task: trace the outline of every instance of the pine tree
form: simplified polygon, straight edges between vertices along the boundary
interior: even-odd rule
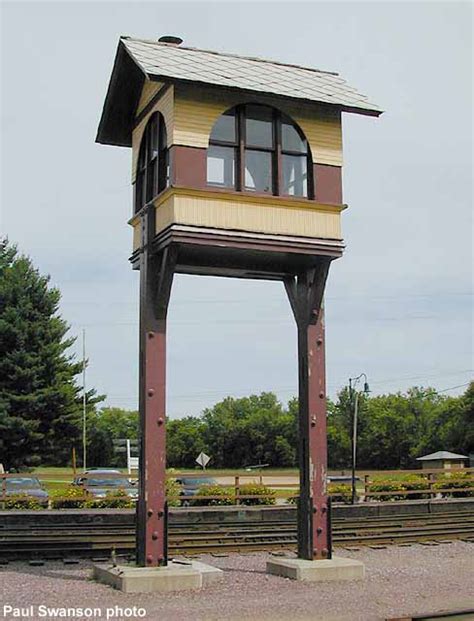
[[[76,362],[68,350],[76,339],[67,336],[70,327],[58,314],[60,291],[49,286],[49,277],[41,275],[28,257],[18,254],[17,249],[6,240],[0,240],[0,460],[7,469],[44,464],[63,464],[68,461],[73,444],[79,444],[81,411],[79,394],[81,389],[75,382],[75,378],[82,370],[82,363]],[[93,390],[88,401],[94,400]]]

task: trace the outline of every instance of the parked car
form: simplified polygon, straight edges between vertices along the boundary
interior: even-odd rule
[[[3,483],[6,496],[25,495],[30,497],[37,501],[41,505],[47,507],[49,503],[49,494],[43,487],[37,477],[27,476],[6,476]]]
[[[177,478],[176,482],[181,485],[181,493],[180,491],[181,504],[185,506],[190,504],[190,500],[197,495],[198,491],[202,486],[207,485],[217,485],[217,481],[212,478],[195,477],[189,476],[190,477],[184,476],[186,477]]]
[[[132,484],[129,479],[118,470],[104,469],[89,470],[82,474],[77,476],[73,481],[73,485],[80,486],[86,493],[94,498],[103,498],[114,491],[123,490],[132,500],[138,500],[138,490],[137,486]]]

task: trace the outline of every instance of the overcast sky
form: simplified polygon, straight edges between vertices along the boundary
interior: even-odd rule
[[[266,58],[340,72],[346,80],[387,111],[379,118],[344,115],[344,200],[350,207],[342,214],[347,253],[332,265],[326,299],[328,393],[333,397],[350,377],[365,371],[374,393],[401,390],[415,384],[445,389],[464,384],[472,377],[472,12],[470,3],[330,2],[231,3],[181,2],[30,3],[15,1],[2,3],[2,163],[1,228],[62,291],[61,311],[76,336],[86,329],[89,385],[108,395],[107,404],[135,409],[137,404],[138,366],[138,274],[127,264],[133,238],[127,221],[131,214],[130,150],[97,145],[94,141],[119,35],[124,34],[154,39],[166,33],[182,36],[186,45]],[[274,390],[284,402],[297,392],[296,331],[282,284],[198,277],[178,276],[174,281],[169,317],[168,364],[168,411],[171,416],[195,414],[224,397]],[[457,395],[463,387],[446,392]]]

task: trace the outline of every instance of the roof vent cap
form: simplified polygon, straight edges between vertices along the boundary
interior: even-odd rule
[[[161,36],[158,41],[160,43],[164,43],[178,46],[182,44],[183,43],[183,39],[179,37],[171,35],[164,35],[166,36]]]

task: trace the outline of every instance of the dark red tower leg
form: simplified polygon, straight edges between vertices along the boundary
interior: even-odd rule
[[[157,254],[152,254],[151,243],[154,233],[154,207],[150,206],[142,216],[142,249],[140,268],[140,357],[139,402],[141,429],[140,474],[140,490],[137,511],[137,565],[152,567],[167,565],[167,511],[165,485],[166,479],[166,318],[176,260],[176,254],[172,247]]]
[[[324,289],[329,267],[329,261],[321,261],[317,268],[306,271],[285,280],[285,285],[296,321],[298,332],[299,400],[299,447],[300,493],[298,508],[298,557],[309,560],[331,558],[331,539],[327,487],[327,452],[324,323],[322,304]]]

